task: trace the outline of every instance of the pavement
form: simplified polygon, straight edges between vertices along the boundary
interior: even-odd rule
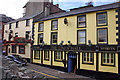
[[[72,80],[70,79],[77,80],[96,80],[94,79],[80,75],[77,75],[73,73],[69,73],[57,70],[45,67],[33,64],[29,64],[29,65],[25,67],[28,68],[37,73],[44,75],[48,78],[54,78],[64,80],[70,80],[68,79]]]

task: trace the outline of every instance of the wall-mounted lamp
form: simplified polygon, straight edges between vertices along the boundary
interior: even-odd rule
[[[92,45],[91,40],[88,40],[89,46],[91,46]]]
[[[61,41],[60,46],[62,47],[64,42],[65,41]]]
[[[42,41],[42,48],[44,45],[44,41]]]
[[[66,17],[64,20],[64,24],[67,24],[68,27],[68,21]]]
[[[71,41],[68,41],[69,44],[68,45],[69,48],[72,44]]]
[[[13,30],[10,30],[10,33],[13,33]]]

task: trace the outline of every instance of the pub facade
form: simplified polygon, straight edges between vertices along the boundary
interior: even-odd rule
[[[118,2],[116,3],[115,3],[104,5],[94,7],[93,5],[72,9],[69,12],[57,13],[38,20],[34,21],[33,36],[32,35],[33,39],[34,42],[32,48],[32,53],[33,63],[51,67],[52,68],[59,69],[68,72],[73,72],[77,74],[81,74],[89,76],[100,77],[104,75],[104,79],[106,77],[112,77],[117,78],[117,77],[120,73],[120,56],[119,49],[120,51],[119,42],[119,38],[120,32],[119,34],[120,20],[120,3]],[[111,76],[108,75],[113,75]]]

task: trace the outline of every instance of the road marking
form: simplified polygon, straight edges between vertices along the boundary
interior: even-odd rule
[[[46,74],[46,73],[39,72],[34,70],[31,70],[37,73],[45,75],[49,77],[56,78],[60,79],[61,80],[65,80],[58,77]]]

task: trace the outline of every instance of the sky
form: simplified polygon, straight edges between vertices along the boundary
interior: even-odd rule
[[[17,19],[22,17],[23,15],[23,6],[30,0],[0,0],[0,14],[6,14],[4,15],[14,18],[12,19]],[[95,6],[106,4],[112,3],[116,1],[117,0],[53,0],[54,2],[54,4],[59,4],[60,8],[62,8],[64,10],[68,10],[74,8],[85,6],[85,3],[91,1],[95,2],[94,3],[94,7]],[[42,0],[31,0],[29,1],[33,1],[38,2]]]

